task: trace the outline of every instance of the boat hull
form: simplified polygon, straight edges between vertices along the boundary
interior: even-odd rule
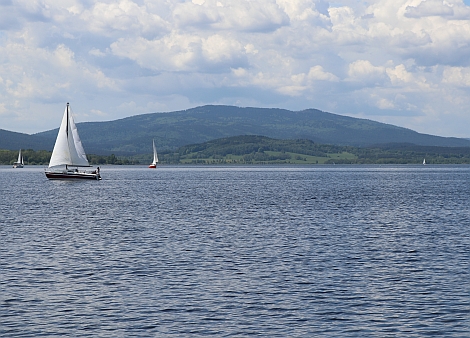
[[[150,167],[148,168],[155,168],[158,166],[154,164],[152,164],[148,166]]]
[[[72,172],[45,172],[46,177],[49,179],[54,180],[54,179],[59,180],[101,180],[101,178],[100,174],[96,173],[73,172]]]
[[[14,163],[13,168],[22,168],[25,167],[21,164],[15,164]]]

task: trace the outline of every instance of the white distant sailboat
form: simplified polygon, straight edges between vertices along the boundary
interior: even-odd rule
[[[149,168],[155,168],[157,167],[158,159],[156,148],[154,140],[153,141],[153,161],[149,166]]]
[[[423,159],[423,165],[426,165],[426,161],[427,160]]]
[[[79,136],[78,131],[74,122],[68,102],[67,104],[51,157],[49,167],[45,172],[47,179],[89,179],[100,180],[101,178],[99,168],[98,166],[96,170],[87,172],[83,170],[79,172],[78,167],[91,167],[89,164]],[[71,169],[68,167],[75,167],[75,169]]]
[[[24,166],[23,158],[21,149],[20,148],[18,157],[17,162],[16,161],[13,165],[13,168],[23,168]]]

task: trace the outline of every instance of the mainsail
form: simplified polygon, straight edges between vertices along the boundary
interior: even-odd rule
[[[54,147],[50,161],[49,166],[50,167],[66,165],[81,167],[86,167],[90,166],[86,157],[76,126],[74,122],[68,102],[67,104],[58,134]]]
[[[154,158],[152,164],[156,165],[158,162],[157,150],[156,149],[154,139],[153,142],[153,148]]]
[[[24,164],[23,162],[23,158],[21,148],[19,151],[18,158],[16,162],[14,162],[13,167],[14,168],[23,168]]]
[[[16,163],[21,164],[23,164],[23,159],[21,149],[19,151],[18,159]]]

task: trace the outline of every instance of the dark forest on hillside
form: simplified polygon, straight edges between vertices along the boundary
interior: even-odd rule
[[[425,157],[428,164],[470,164],[470,147],[442,147],[420,146],[409,144],[393,144],[368,147],[358,147],[321,144],[306,139],[284,140],[274,139],[262,136],[245,135],[233,137],[223,138],[202,143],[183,146],[175,150],[168,150],[159,152],[160,164],[263,164],[276,163],[287,164],[291,163],[298,164],[419,164]],[[129,156],[104,155],[88,154],[89,164],[119,164],[148,164],[152,155],[148,153]],[[35,151],[31,149],[23,150],[25,165],[47,165],[52,152],[46,151]],[[0,165],[12,165],[17,159],[18,151],[0,150]]]

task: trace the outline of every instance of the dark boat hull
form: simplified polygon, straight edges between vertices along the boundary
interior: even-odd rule
[[[48,179],[67,180],[101,180],[101,178],[100,174],[96,173],[71,172],[45,172],[45,174]]]

